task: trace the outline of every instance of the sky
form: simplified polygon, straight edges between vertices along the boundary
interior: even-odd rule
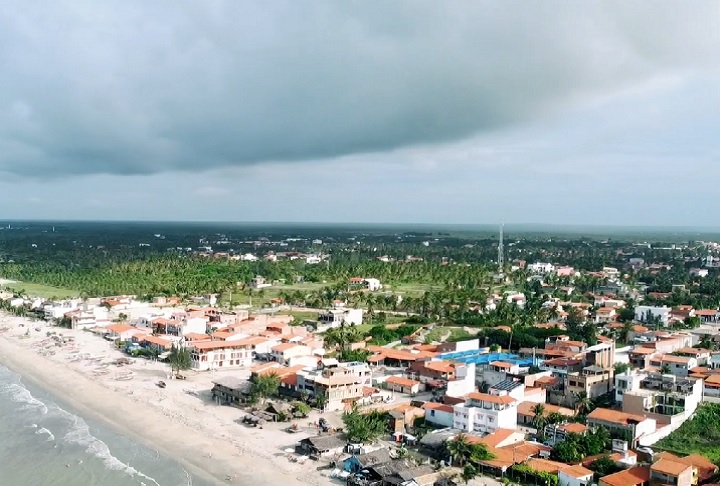
[[[425,223],[528,223],[669,226],[718,226],[720,217],[714,197],[720,172],[720,3],[616,0],[589,1],[478,0],[248,1],[40,0],[32,2],[7,2],[0,12],[0,219],[170,220]]]

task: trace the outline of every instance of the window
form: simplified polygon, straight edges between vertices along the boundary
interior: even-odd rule
[[[430,415],[434,417],[435,415],[435,410],[431,410]]]

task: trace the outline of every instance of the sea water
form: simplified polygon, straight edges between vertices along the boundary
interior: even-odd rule
[[[81,417],[69,407],[42,389],[23,383],[21,376],[0,365],[0,486],[124,486],[128,485],[163,486],[210,486],[206,482],[193,478],[177,461],[161,456],[158,452],[143,446],[118,433],[90,420]]]

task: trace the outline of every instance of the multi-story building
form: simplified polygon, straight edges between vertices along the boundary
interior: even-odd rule
[[[622,410],[627,413],[644,416],[655,419],[658,424],[663,425],[669,424],[678,425],[683,422],[693,414],[702,400],[703,386],[702,380],[693,378],[683,378],[655,373],[644,375],[623,375],[616,381],[618,388],[622,384],[627,384],[622,394]],[[635,379],[630,380],[631,377],[643,377],[639,382]],[[635,387],[628,389],[628,385]]]
[[[367,363],[351,362],[321,368],[313,370],[304,370],[297,373],[297,390],[301,392],[305,391],[312,396],[323,395],[326,399],[326,411],[341,411],[364,396],[364,389],[372,386],[372,372]]]
[[[655,356],[650,359],[650,366],[660,369],[667,367],[669,370],[670,374],[681,377],[687,377],[689,374],[689,370],[698,366],[698,362],[696,358],[692,357],[665,354]]]
[[[591,427],[602,427],[608,430],[612,437],[628,441],[632,448],[642,436],[655,432],[656,428],[656,420],[638,415],[602,408],[596,408],[587,417],[587,425]]]
[[[192,364],[192,368],[201,371],[220,369],[247,367],[251,366],[254,358],[254,348],[256,341],[265,339],[256,336],[252,336],[247,338],[235,341],[203,341],[189,342],[186,344],[190,351]]]
[[[517,424],[517,400],[507,395],[494,395],[483,393],[470,393],[465,404],[458,404],[454,406],[453,428],[469,432],[491,433],[500,428],[515,429]]]
[[[613,387],[613,369],[591,365],[583,368],[582,371],[568,374],[567,379],[567,390],[571,396],[576,396],[584,392],[590,398],[596,398],[611,391]]]
[[[361,325],[363,321],[363,313],[362,309],[342,308],[334,308],[318,313],[317,326],[318,331],[339,327],[344,324],[347,325]]]

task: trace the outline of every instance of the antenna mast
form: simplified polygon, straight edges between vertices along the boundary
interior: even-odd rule
[[[503,233],[504,225],[501,223],[499,235],[498,250],[498,256],[497,261],[499,269],[501,273],[504,266],[504,250]]]

